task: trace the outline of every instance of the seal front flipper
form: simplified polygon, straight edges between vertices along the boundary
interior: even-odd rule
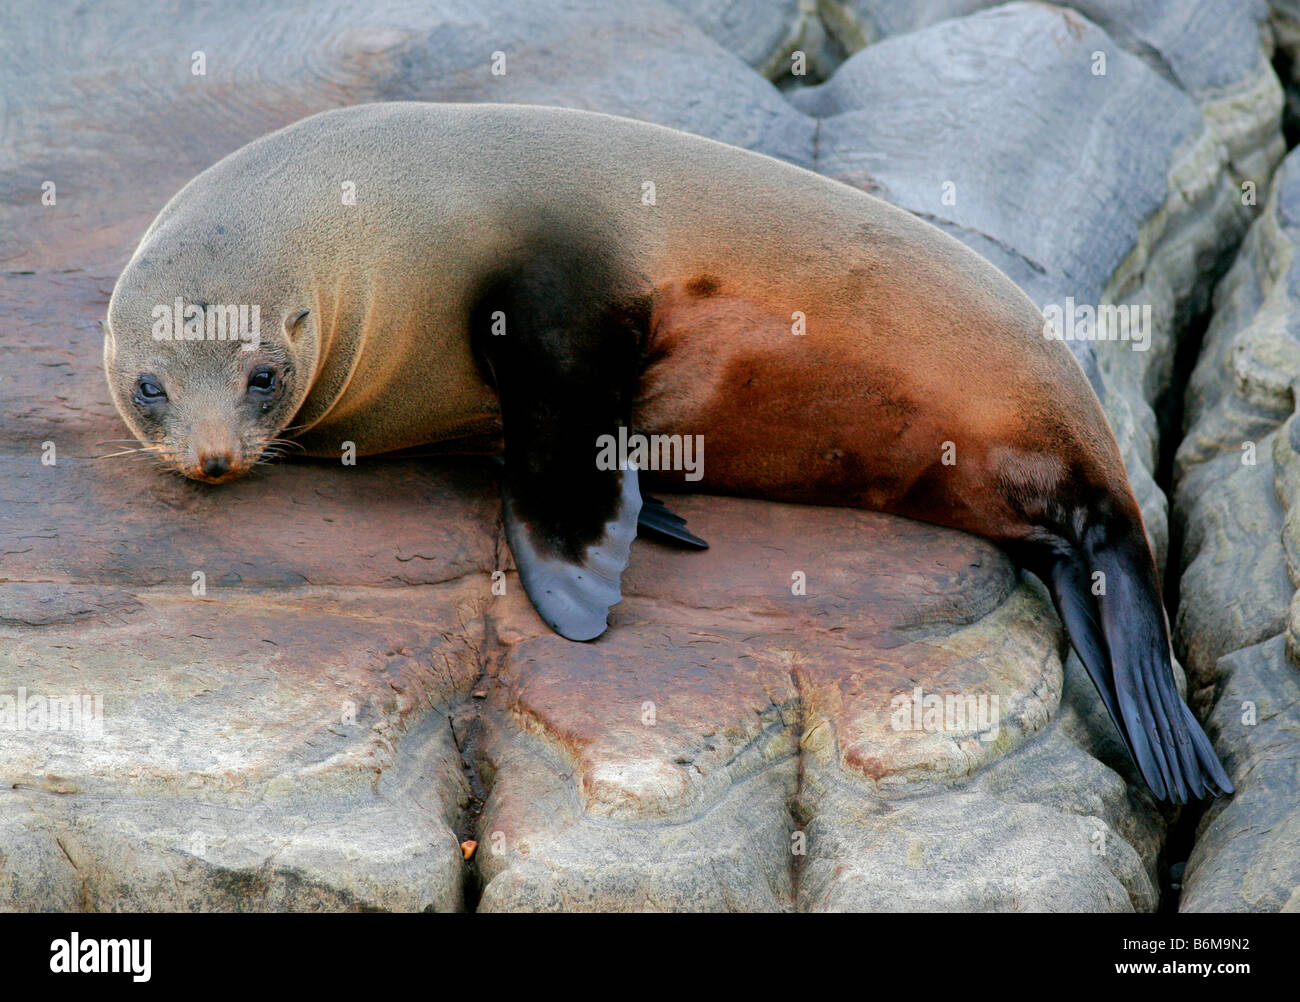
[[[632,468],[621,473],[622,487],[619,504],[613,518],[605,524],[603,534],[586,546],[579,559],[566,556],[561,546],[548,546],[547,534],[522,517],[508,490],[503,492],[503,507],[507,539],[526,592],[541,617],[555,631],[568,639],[580,641],[595,639],[606,630],[609,609],[621,600],[620,577],[628,562],[631,544],[636,535],[637,517],[641,508],[636,469]]]
[[[619,579],[627,564],[642,505],[636,471],[610,459],[608,445],[628,422],[637,387],[641,344],[649,314],[648,301],[632,293],[616,272],[617,256],[559,222],[538,220],[508,241],[511,251],[472,293],[469,320],[472,347],[486,376],[499,395],[504,443],[503,507],[508,541],[529,599],[550,627],[570,640],[592,640],[606,630],[608,609],[620,600]]]

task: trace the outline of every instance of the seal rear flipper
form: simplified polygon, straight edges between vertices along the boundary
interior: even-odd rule
[[[609,609],[621,600],[620,578],[626,568],[641,506],[636,469],[630,469],[621,473],[622,489],[615,516],[605,524],[603,533],[587,545],[579,558],[569,557],[548,542],[546,532],[522,518],[508,489],[502,492],[506,533],[524,588],[539,615],[556,632],[573,641],[593,640],[605,631]]]
[[[655,538],[660,541],[700,550],[709,549],[708,543],[685,528],[686,520],[669,509],[658,499],[650,496],[644,496],[638,522],[639,534]]]
[[[1047,584],[1066,630],[1145,782],[1158,799],[1181,803],[1234,792],[1234,787],[1197,720],[1178,694],[1173,675],[1168,636],[1154,570],[1140,522],[1115,525],[1088,523],[1077,545],[1059,537],[1011,549]]]
[[[1098,611],[1090,592],[1088,575],[1078,555],[1070,548],[1055,553],[1051,563],[1038,572],[1048,586],[1058,613],[1074,648],[1089,675],[1130,755],[1155,795],[1162,800],[1168,796],[1171,776],[1163,757],[1142,728],[1131,729],[1125,721],[1133,718],[1135,711],[1131,703],[1123,709],[1106,640],[1098,620]]]
[[[1190,799],[1206,799],[1235,790],[1202,729],[1177,691],[1166,625],[1154,564],[1139,520],[1120,525],[1092,524],[1083,531],[1080,548],[1094,575],[1099,574],[1105,585],[1096,599],[1100,624],[1107,641],[1120,708],[1130,735],[1137,744],[1137,733],[1142,732],[1152,749],[1158,767],[1167,770],[1166,797],[1180,803]],[[1142,768],[1146,780],[1159,792],[1149,768]]]
[[[1182,708],[1197,758],[1201,766],[1223,793],[1230,794],[1235,793],[1235,787],[1219,759],[1208,738],[1187,705],[1183,704]],[[1214,791],[1210,790],[1210,795],[1214,796]]]

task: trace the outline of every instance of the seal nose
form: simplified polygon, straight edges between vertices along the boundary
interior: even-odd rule
[[[201,462],[201,468],[204,475],[214,479],[225,475],[231,469],[230,456],[223,454],[212,454],[203,458]]]

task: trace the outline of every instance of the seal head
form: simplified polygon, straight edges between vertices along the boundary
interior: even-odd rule
[[[247,473],[275,445],[308,395],[319,354],[319,338],[309,310],[296,306],[279,309],[258,303],[225,302],[215,290],[182,290],[154,281],[148,259],[134,259],[127,268],[138,272],[130,281],[119,282],[105,321],[104,360],[110,392],[116,408],[143,448],[186,477],[214,485]]]

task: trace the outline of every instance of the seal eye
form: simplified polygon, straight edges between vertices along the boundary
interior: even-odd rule
[[[135,396],[135,401],[142,406],[150,406],[167,399],[167,394],[161,387],[153,375],[143,375],[138,378]]]
[[[274,391],[276,387],[276,376],[272,369],[263,367],[254,370],[250,375],[248,383],[248,392],[266,394]]]

